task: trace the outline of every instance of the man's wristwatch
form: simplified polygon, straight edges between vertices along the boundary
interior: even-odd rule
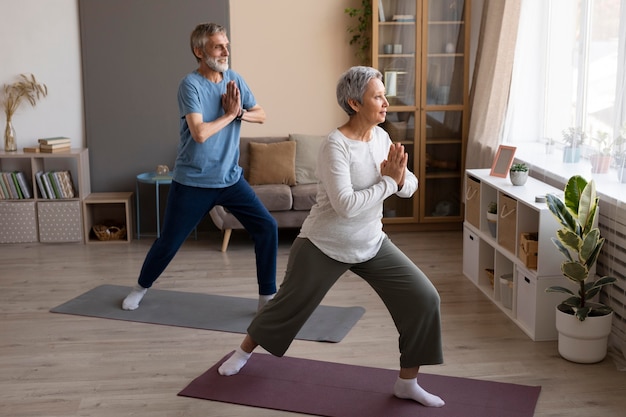
[[[236,116],[236,120],[241,121],[243,117],[247,110],[243,108],[241,108],[239,113],[237,117]]]

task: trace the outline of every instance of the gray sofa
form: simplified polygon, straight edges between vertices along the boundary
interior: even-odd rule
[[[245,177],[251,185],[262,202],[276,220],[279,228],[300,228],[316,200],[317,182],[314,172],[319,146],[325,137],[309,135],[290,134],[289,136],[261,137],[241,137],[239,165],[243,168]],[[227,250],[232,230],[244,229],[240,222],[222,206],[216,206],[210,212],[211,218],[216,227],[223,232],[222,253]]]

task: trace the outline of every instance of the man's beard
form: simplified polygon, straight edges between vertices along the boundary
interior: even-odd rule
[[[229,67],[228,62],[224,63],[219,63],[218,60],[222,58],[206,57],[205,59],[205,63],[208,67],[214,71],[219,72],[223,72],[227,71]]]

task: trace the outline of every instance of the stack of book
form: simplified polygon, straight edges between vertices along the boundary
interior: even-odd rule
[[[23,152],[33,152],[35,153],[40,152],[47,153],[66,152],[71,149],[71,139],[66,137],[52,137],[50,138],[46,138],[38,139],[38,146],[34,147],[25,147]]]
[[[62,199],[73,198],[75,197],[75,193],[70,171],[52,171],[46,172],[40,171],[36,173],[36,180],[41,198],[46,199]]]
[[[0,199],[28,199],[32,198],[32,195],[30,187],[23,172],[19,171],[15,171],[13,172],[0,172]]]
[[[50,153],[69,151],[71,147],[71,139],[66,137],[56,137],[52,138],[48,138],[38,139],[39,147],[41,152]]]

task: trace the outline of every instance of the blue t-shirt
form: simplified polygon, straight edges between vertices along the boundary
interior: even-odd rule
[[[184,77],[180,83],[178,93],[178,102],[180,117],[180,140],[173,175],[174,180],[184,185],[207,188],[223,188],[234,184],[241,178],[242,170],[238,164],[239,158],[239,143],[241,122],[236,120],[209,138],[203,143],[198,143],[193,140],[185,116],[190,113],[202,113],[204,123],[217,119],[225,113],[221,103],[221,96],[226,93],[226,86],[229,81],[234,80],[240,90],[242,107],[247,109],[256,105],[255,99],[248,86],[240,75],[231,70],[223,72],[223,78],[221,82],[213,83],[195,71]]]

